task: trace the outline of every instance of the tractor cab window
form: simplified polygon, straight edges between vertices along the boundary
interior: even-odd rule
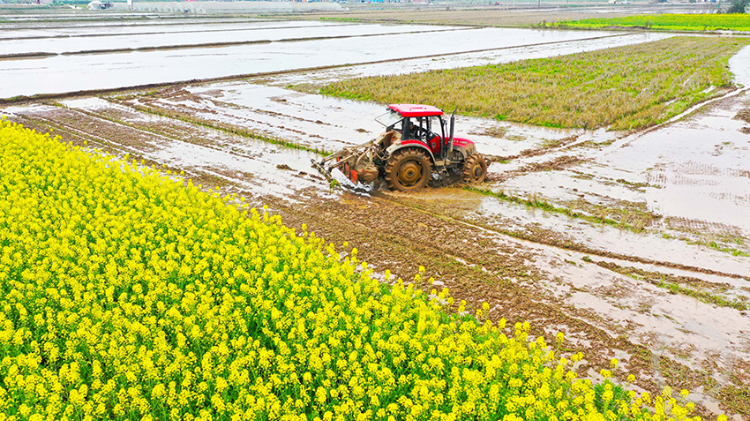
[[[438,116],[429,117],[428,127],[431,134],[429,137],[432,138],[435,136],[439,136],[444,139],[445,137],[445,128],[443,125],[443,119]]]
[[[411,139],[419,139],[425,141],[427,132],[426,126],[427,128],[426,118],[422,117],[411,117],[404,119],[404,138]]]
[[[439,127],[439,123],[435,123],[433,117],[416,117],[408,119],[410,128],[409,133],[409,137],[427,141],[435,136],[434,130]]]
[[[399,124],[403,119],[403,117],[394,111],[390,111],[374,119],[385,127],[389,130],[396,129],[401,129],[401,127],[396,127],[398,122]]]

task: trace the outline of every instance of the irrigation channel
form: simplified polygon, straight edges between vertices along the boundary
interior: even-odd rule
[[[383,105],[331,98],[288,88],[292,85],[317,84],[359,76],[397,74],[568,54],[664,39],[672,34],[532,30],[416,25],[349,24],[339,22],[215,20],[194,24],[167,23],[110,25],[104,35],[102,27],[61,22],[45,27],[26,22],[0,23],[0,91],[0,114],[43,132],[52,129],[65,140],[183,172],[197,183],[244,195],[251,204],[266,205],[292,227],[304,224],[330,241],[350,243],[373,268],[410,279],[420,265],[454,296],[475,306],[484,301],[491,305],[490,318],[531,322],[536,334],[551,336],[562,330],[572,351],[582,351],[588,356],[581,375],[597,377],[595,369],[618,357],[622,375],[637,374],[637,386],[651,391],[667,384],[692,391],[704,414],[733,408],[738,419],[750,417],[748,404],[726,405],[747,396],[750,382],[750,193],[750,123],[734,117],[750,107],[747,93],[742,89],[649,132],[630,133],[542,128],[479,118],[457,117],[458,131],[476,141],[478,149],[492,158],[489,180],[477,190],[439,184],[411,196],[377,188],[363,196],[332,188],[310,167],[310,160],[346,145],[364,142],[379,134],[380,126],[372,119],[383,112]],[[729,62],[738,83],[750,87],[750,48],[746,48]]]

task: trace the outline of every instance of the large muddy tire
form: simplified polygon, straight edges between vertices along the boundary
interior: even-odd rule
[[[389,158],[385,166],[385,178],[390,188],[404,192],[413,192],[426,186],[432,171],[432,166],[429,157],[423,152],[417,149],[405,149],[396,152]]]
[[[482,182],[486,179],[487,173],[487,167],[488,167],[486,159],[482,154],[474,153],[467,158],[464,164],[462,174],[463,172],[463,182],[470,184],[477,184]]]

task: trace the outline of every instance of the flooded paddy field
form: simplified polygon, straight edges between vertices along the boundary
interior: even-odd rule
[[[272,31],[310,31],[343,31],[354,36],[338,39],[151,52],[66,55],[37,59],[27,68],[42,71],[59,87],[17,76],[21,89],[2,83],[2,96],[65,93],[232,75],[283,72],[212,82],[182,83],[153,88],[15,102],[0,106],[0,114],[40,131],[52,130],[64,140],[183,173],[197,184],[240,194],[255,206],[267,205],[290,226],[306,225],[325,239],[355,247],[372,268],[410,279],[420,266],[453,296],[474,306],[489,302],[491,318],[531,322],[535,333],[549,337],[564,331],[566,352],[582,351],[588,358],[580,374],[592,377],[614,357],[622,362],[616,377],[637,376],[636,386],[653,392],[665,385],[689,389],[703,416],[723,411],[739,420],[750,419],[750,146],[750,95],[742,89],[656,128],[634,133],[543,128],[482,118],[457,117],[457,132],[473,140],[493,161],[487,183],[471,187],[434,180],[431,187],[411,196],[373,185],[366,195],[331,187],[309,164],[338,148],[371,140],[383,128],[372,119],[384,112],[384,105],[318,96],[314,86],[348,77],[394,74],[552,56],[660,39],[671,35],[536,31],[415,26],[321,25],[306,22],[252,22]],[[68,83],[59,82],[86,67],[82,59],[111,60],[112,79],[100,84],[88,72]],[[729,63],[739,83],[749,87],[750,49],[746,48]],[[8,76],[29,60],[0,60]],[[419,44],[381,49],[406,36]],[[243,23],[230,22],[232,32],[247,34]],[[75,58],[56,72],[53,63]],[[337,53],[306,60],[322,51]],[[142,61],[136,57],[157,54]]]
[[[168,47],[175,48],[185,48],[209,44],[217,46],[225,44],[248,44],[277,41],[309,40],[312,29],[315,38],[329,38],[360,37],[376,35],[444,31],[448,29],[425,25],[398,26],[392,25],[346,25],[326,23],[298,23],[294,26],[260,22],[250,25],[243,25],[250,28],[233,28],[211,29],[220,25],[210,25],[202,30],[184,30],[164,32],[131,33],[120,35],[107,34],[106,36],[92,34],[60,37],[0,39],[0,57],[7,56],[57,54],[82,54],[94,52],[111,52],[125,50],[133,50],[156,49]],[[206,37],[206,32],[210,32],[210,38]]]
[[[115,89],[185,81],[223,78],[315,68],[400,60],[416,57],[441,57],[445,55],[574,42],[604,38],[618,39],[618,33],[593,31],[560,31],[413,25],[291,23],[248,21],[243,29],[237,29],[237,23],[229,23],[227,30],[218,30],[214,23],[200,26],[214,29],[206,33],[182,32],[160,32],[166,25],[138,25],[136,29],[148,31],[141,34],[121,35],[122,31],[132,27],[113,25],[107,29],[114,35],[101,36],[101,28],[90,28],[72,35],[0,39],[0,99],[24,96],[59,94],[83,91]]]

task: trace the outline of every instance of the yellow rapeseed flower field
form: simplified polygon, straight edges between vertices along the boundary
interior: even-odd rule
[[[543,338],[528,340],[528,323],[515,325],[514,332],[471,315],[450,315],[439,303],[452,302],[446,291],[429,295],[397,280],[393,286],[374,280],[365,264],[357,261],[355,249],[346,257],[308,231],[297,233],[263,211],[249,210],[236,198],[204,191],[179,177],[116,159],[96,151],[86,151],[3,120],[0,129],[0,420],[545,420],[688,420],[692,406],[682,393],[673,397],[669,389],[659,396],[637,395],[608,380],[597,384],[577,377],[570,365],[583,356],[559,358]]]

